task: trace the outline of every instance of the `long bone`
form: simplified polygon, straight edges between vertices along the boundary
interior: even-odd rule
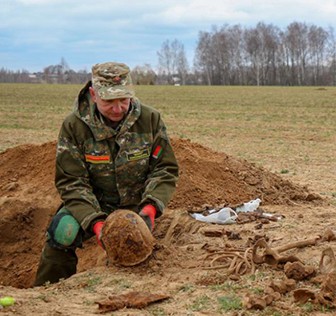
[[[254,263],[260,264],[267,263],[271,265],[275,265],[281,263],[300,261],[301,262],[299,258],[293,255],[281,256],[280,253],[291,249],[298,248],[315,245],[320,238],[319,236],[314,238],[295,242],[274,248],[272,248],[269,246],[264,238],[259,239],[255,244],[252,249],[252,256]],[[259,255],[260,254],[256,253],[262,249],[264,249],[263,254]]]

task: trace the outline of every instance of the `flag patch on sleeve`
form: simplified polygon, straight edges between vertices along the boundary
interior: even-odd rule
[[[158,159],[161,155],[163,151],[162,147],[159,145],[154,149],[152,156],[153,158]]]

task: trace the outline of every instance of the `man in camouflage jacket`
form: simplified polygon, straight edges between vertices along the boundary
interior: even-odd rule
[[[163,122],[158,111],[141,103],[134,95],[129,68],[125,64],[109,62],[92,66],[92,81],[88,82],[80,92],[76,101],[74,111],[64,121],[60,131],[57,147],[55,184],[64,203],[53,218],[47,230],[47,241],[43,250],[34,285],[38,286],[48,282],[56,282],[60,279],[69,277],[75,273],[78,260],[75,252],[76,248],[82,246],[82,241],[96,235],[99,245],[102,227],[107,216],[116,209],[132,209],[143,218],[152,231],[154,227],[154,218],[159,217],[171,198],[178,178],[178,165]]]

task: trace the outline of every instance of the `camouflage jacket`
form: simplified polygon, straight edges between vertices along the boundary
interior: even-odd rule
[[[155,205],[158,211],[156,216],[160,216],[171,198],[174,191],[178,177],[178,165],[163,122],[158,111],[142,104],[137,98],[132,99],[130,111],[125,119],[116,130],[104,124],[100,118],[95,104],[91,100],[88,89],[92,82],[89,82],[81,91],[75,103],[75,109],[63,122],[59,135],[57,147],[55,184],[61,196],[64,205],[77,220],[85,231],[90,231],[92,223],[101,218],[106,218],[109,213],[118,208],[127,208],[137,210],[142,206],[149,203]]]

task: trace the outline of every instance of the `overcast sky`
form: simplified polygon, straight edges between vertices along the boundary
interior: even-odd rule
[[[253,27],[259,22],[270,23],[283,29],[294,21],[317,25],[327,29],[330,25],[336,29],[336,0],[117,0],[1,0],[0,19],[0,68],[15,70],[25,69],[31,71],[42,71],[45,66],[58,64],[64,58],[73,70],[85,69],[90,71],[92,65],[98,62],[113,61],[125,62],[131,67],[147,63],[156,69],[158,60],[157,55],[164,41],[177,39],[184,44],[190,66],[192,64],[199,31],[211,31],[213,26],[232,25],[238,24],[248,27]]]

